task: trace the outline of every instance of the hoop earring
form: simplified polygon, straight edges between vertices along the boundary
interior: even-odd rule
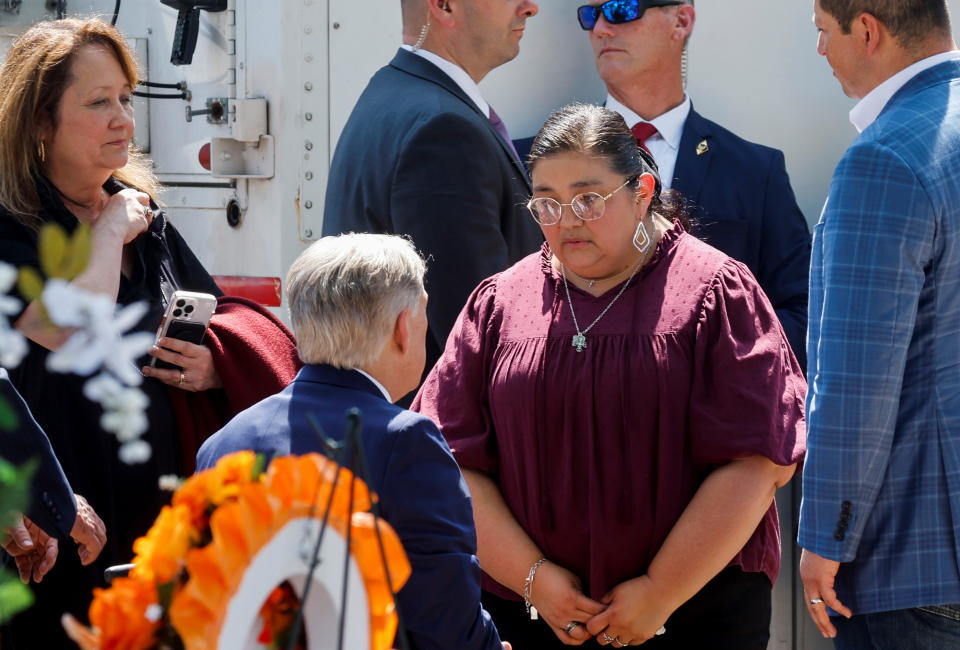
[[[644,254],[648,251],[652,243],[652,241],[642,219],[638,224],[633,240],[633,245],[639,253]]]
[[[44,141],[40,140],[37,151],[37,154],[41,162],[45,162],[46,158],[46,154]]]
[[[429,33],[431,25],[429,15],[428,15],[426,23],[422,26],[417,40],[412,47],[413,52],[417,52],[421,49]]]

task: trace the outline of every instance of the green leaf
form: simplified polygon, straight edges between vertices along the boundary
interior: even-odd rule
[[[258,480],[261,475],[265,470],[267,465],[267,459],[265,454],[259,453],[255,456],[255,461],[253,466],[251,479],[255,481]]]
[[[47,223],[41,228],[39,236],[39,253],[42,270],[48,278],[61,277],[60,273],[67,250],[68,242],[67,235],[62,227],[54,223]]]
[[[27,512],[30,501],[30,487],[32,479],[39,465],[39,460],[35,458],[18,467],[0,459],[0,529],[5,529],[11,525],[18,513]]]
[[[15,615],[29,608],[34,603],[34,597],[30,589],[22,583],[10,572],[3,570],[0,574],[0,624],[5,623]]]
[[[16,413],[6,399],[0,397],[0,431],[13,431],[19,424],[19,419]]]
[[[18,290],[27,303],[40,299],[43,292],[44,284],[43,280],[37,270],[32,267],[21,267],[18,272]]]
[[[72,280],[81,274],[87,266],[92,252],[91,229],[87,224],[81,224],[72,235],[58,276],[68,281]]]

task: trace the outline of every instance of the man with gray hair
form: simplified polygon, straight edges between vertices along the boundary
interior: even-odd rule
[[[397,531],[412,565],[412,575],[397,596],[397,607],[413,648],[420,650],[503,650],[490,616],[481,607],[475,532],[470,495],[448,447],[432,420],[392,404],[416,387],[424,370],[427,296],[424,290],[425,263],[408,240],[392,235],[352,234],[321,238],[297,258],[287,276],[287,293],[300,356],[306,365],[287,388],[244,411],[205,442],[197,456],[197,470],[212,467],[221,456],[247,448],[270,457],[324,451],[309,418],[313,416],[327,436],[343,440],[346,410],[358,408],[363,420],[362,444],[367,463],[369,487],[378,494],[382,517]]]

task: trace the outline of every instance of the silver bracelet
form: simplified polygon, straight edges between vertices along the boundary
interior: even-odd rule
[[[527,612],[534,621],[538,618],[535,607],[532,612],[531,611],[532,606],[531,601],[532,590],[533,584],[537,570],[548,560],[544,557],[542,557],[531,566],[523,586],[523,596]]]

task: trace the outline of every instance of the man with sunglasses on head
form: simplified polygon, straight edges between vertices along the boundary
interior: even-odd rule
[[[448,334],[469,294],[482,280],[502,270],[540,247],[543,239],[523,206],[532,193],[527,174],[496,111],[484,99],[477,84],[493,69],[517,57],[526,21],[540,11],[534,0],[402,0],[403,44],[392,61],[374,75],[355,107],[338,142],[328,178],[323,233],[367,232],[408,235],[428,260],[427,287],[432,297],[428,306],[427,371],[441,355]]]
[[[577,10],[580,26],[589,32],[597,69],[608,90],[606,106],[622,115],[640,143],[656,158],[665,187],[678,191],[689,202],[697,236],[749,267],[775,308],[796,356],[804,366],[810,239],[809,230],[792,191],[781,151],[746,141],[694,111],[690,97],[685,92],[686,45],[695,25],[694,0],[592,0]]]

